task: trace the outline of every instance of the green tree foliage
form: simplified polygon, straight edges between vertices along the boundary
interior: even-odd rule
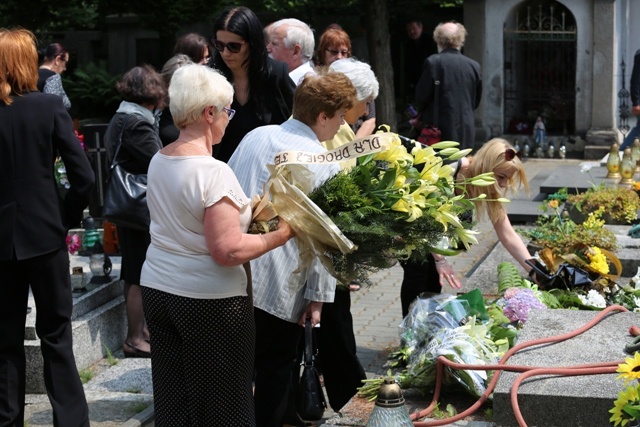
[[[76,30],[91,30],[100,25],[99,6],[98,2],[87,0],[67,0],[63,2],[3,0],[0,3],[0,26],[9,28],[18,26],[26,28],[38,35],[59,31]]]

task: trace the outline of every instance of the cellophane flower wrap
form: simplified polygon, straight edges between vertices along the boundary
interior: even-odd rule
[[[438,244],[447,239],[451,247],[466,247],[477,242],[469,221],[465,223],[460,219],[461,213],[473,209],[471,200],[456,192],[453,165],[448,164],[466,156],[470,150],[458,150],[458,142],[446,141],[427,147],[414,142],[408,148],[404,146],[397,134],[386,132],[359,139],[329,152],[319,160],[317,155],[310,161],[293,161],[282,163],[277,161],[266,187],[276,210],[296,231],[302,262],[308,262],[314,256],[319,256],[330,272],[344,284],[354,279],[368,284],[368,274],[394,265],[397,260],[424,260],[429,252],[451,253],[450,249]],[[349,170],[343,170],[307,194],[309,180],[298,163],[316,163],[328,160],[340,161],[357,156],[357,165]],[[495,181],[490,173],[466,181],[478,185],[492,185]],[[277,158],[301,158],[295,152]]]

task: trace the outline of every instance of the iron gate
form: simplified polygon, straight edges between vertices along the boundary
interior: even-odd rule
[[[537,117],[542,116],[548,135],[566,135],[575,132],[576,66],[577,37],[575,20],[568,9],[556,1],[531,0],[526,2],[517,9],[512,29],[505,25],[504,35],[504,121],[507,133],[530,133]]]

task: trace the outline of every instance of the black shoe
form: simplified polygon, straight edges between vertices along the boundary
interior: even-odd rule
[[[123,345],[123,351],[125,358],[150,358],[151,356],[151,352],[149,351],[145,351],[141,350],[127,342],[124,342],[125,346],[130,348],[132,350],[127,350]]]

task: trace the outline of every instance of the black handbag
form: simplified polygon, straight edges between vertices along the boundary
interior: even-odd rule
[[[312,331],[311,320],[307,319],[305,325],[305,336],[304,359],[303,364],[304,368],[301,376],[296,394],[296,410],[300,418],[304,421],[316,421],[321,419],[326,408],[326,403],[324,394],[318,373],[314,365],[312,350]]]
[[[103,218],[118,226],[139,230],[148,231],[150,223],[150,216],[146,201],[147,181],[147,174],[133,174],[128,172],[117,162],[117,158],[122,142],[123,135],[128,119],[126,118],[118,139],[113,159],[110,166],[110,173],[108,178],[102,214]]]

